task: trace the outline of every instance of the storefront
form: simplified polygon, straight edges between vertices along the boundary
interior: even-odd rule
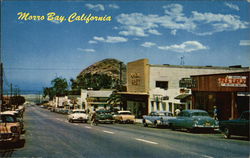
[[[203,75],[190,76],[196,82],[196,86],[192,90],[192,100],[193,108],[198,109],[203,109],[207,111],[212,115],[213,115],[214,106],[216,106],[218,110],[218,118],[221,120],[225,120],[238,118],[242,112],[250,109],[249,106],[250,106],[249,102],[250,98],[249,83],[250,71],[246,72],[228,73],[217,74]]]

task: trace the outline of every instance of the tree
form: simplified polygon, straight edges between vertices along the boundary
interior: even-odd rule
[[[66,79],[64,78],[58,77],[54,79],[51,82],[52,87],[47,87],[43,88],[43,97],[49,96],[49,99],[52,100],[54,96],[62,96],[67,94],[68,90],[68,84]]]
[[[120,106],[121,109],[121,105],[122,99],[120,94],[117,94],[117,91],[116,91],[112,92],[112,93],[109,97],[107,101],[107,102],[110,106],[110,109],[114,109],[114,107]]]

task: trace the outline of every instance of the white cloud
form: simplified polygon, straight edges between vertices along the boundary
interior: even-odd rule
[[[174,35],[176,35],[177,31],[176,29],[172,30],[171,29],[171,34]]]
[[[60,21],[58,20],[51,20],[49,21],[56,24],[60,24]]]
[[[120,7],[118,5],[114,4],[109,4],[108,7],[114,9],[119,9]]]
[[[240,11],[238,10],[240,10],[238,6],[234,4],[226,2],[224,4],[228,7],[234,10]]]
[[[240,41],[239,45],[242,46],[250,46],[250,40],[240,40]]]
[[[91,40],[87,42],[90,44],[96,44],[97,42],[98,41]]]
[[[89,4],[84,5],[89,9],[91,10],[98,11],[104,11],[105,9],[103,5],[101,4],[95,4],[97,5]]]
[[[141,46],[149,48],[156,45],[155,43],[150,42],[146,42],[142,44],[141,45]]]
[[[89,49],[77,48],[78,51],[90,53],[91,52],[95,52],[95,50],[93,49]]]
[[[156,30],[154,29],[149,29],[148,32],[155,35],[163,35]]]
[[[190,52],[195,51],[208,49],[209,48],[205,46],[200,43],[201,42],[195,41],[187,41],[179,45],[174,44],[176,45],[164,46],[159,46],[158,48],[162,50],[165,50],[177,52]]]
[[[98,41],[108,43],[117,43],[126,42],[129,40],[127,38],[116,36],[107,36],[106,40],[104,37],[99,37],[95,36],[92,38],[96,41]]]
[[[99,37],[95,36],[92,38],[97,41],[103,41],[106,40],[102,37]]]
[[[175,35],[178,30],[185,30],[194,34],[199,35],[211,35],[217,32],[232,31],[242,29],[249,28],[250,22],[242,21],[239,16],[231,14],[217,14],[209,12],[203,13],[196,11],[192,11],[189,17],[184,14],[183,10],[183,6],[179,4],[173,4],[169,5],[162,6],[165,13],[163,16],[153,14],[145,15],[141,13],[121,14],[116,17],[117,22],[122,25],[117,28],[121,30],[119,33],[121,35],[128,36],[132,36],[145,37],[151,34],[160,35],[159,29],[172,29],[171,34]]]

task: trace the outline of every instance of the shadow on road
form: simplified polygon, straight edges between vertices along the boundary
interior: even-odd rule
[[[2,158],[7,157],[5,158],[10,157],[11,157],[13,153],[15,150],[16,149],[25,147],[24,146],[26,141],[24,140],[26,139],[22,139],[20,140],[16,143],[2,142],[0,144],[0,156],[1,158],[4,157]]]

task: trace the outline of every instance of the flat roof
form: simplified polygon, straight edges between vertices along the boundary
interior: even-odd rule
[[[201,76],[209,76],[222,75],[226,75],[235,74],[246,73],[250,73],[250,70],[246,71],[233,72],[223,73],[209,74],[205,74],[195,75],[191,75],[191,77],[195,77],[198,76],[196,77]]]
[[[243,67],[239,68],[237,67],[233,67],[227,66],[229,67],[223,66],[199,66],[183,65],[171,65],[165,64],[167,65],[162,65],[148,64],[150,67],[162,67],[177,68],[191,68],[198,69],[196,68],[200,69],[198,68],[203,69],[220,69],[235,70],[250,70],[250,67]]]

